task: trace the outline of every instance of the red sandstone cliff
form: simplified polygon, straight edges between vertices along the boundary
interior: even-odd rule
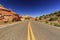
[[[19,15],[12,11],[8,9],[3,7],[4,6],[0,6],[0,22],[4,22],[15,21],[19,21],[21,17]]]

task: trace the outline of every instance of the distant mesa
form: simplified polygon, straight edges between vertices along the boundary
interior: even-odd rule
[[[23,15],[21,19],[22,20],[34,20],[36,19],[28,15]]]

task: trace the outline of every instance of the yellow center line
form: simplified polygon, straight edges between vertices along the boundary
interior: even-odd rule
[[[35,40],[35,37],[32,30],[31,23],[29,21],[28,26],[28,36],[27,40],[30,40],[30,34],[31,32],[32,40]]]
[[[28,28],[28,39],[26,40],[30,40],[30,35],[29,26]]]

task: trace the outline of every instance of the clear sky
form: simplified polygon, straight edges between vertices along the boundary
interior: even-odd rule
[[[60,9],[60,0],[0,0],[0,4],[4,5],[4,7],[11,9],[17,13],[21,15],[28,15],[33,16],[33,17],[42,15],[51,13],[57,11],[59,11]]]

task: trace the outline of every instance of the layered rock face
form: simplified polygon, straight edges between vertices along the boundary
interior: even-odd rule
[[[11,22],[15,21],[19,21],[21,17],[19,15],[12,11],[3,7],[4,6],[0,6],[0,22],[8,22],[13,21]]]

